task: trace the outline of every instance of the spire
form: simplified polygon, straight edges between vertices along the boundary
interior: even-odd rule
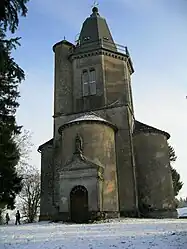
[[[91,15],[83,23],[79,38],[79,44],[80,48],[84,48],[85,49],[89,47],[90,49],[98,48],[98,46],[106,48],[112,50],[117,50],[113,39],[106,21],[103,17],[100,16],[98,8],[96,2],[94,2],[94,6],[93,6]]]

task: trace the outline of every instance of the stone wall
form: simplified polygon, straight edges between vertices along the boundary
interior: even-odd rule
[[[164,135],[160,134],[152,133],[145,133],[143,132],[138,134],[134,135],[134,143],[136,166],[137,171],[138,193],[139,191],[140,206],[143,202],[143,205],[149,207],[154,210],[161,210],[174,209],[174,194],[171,173],[169,165],[170,165],[168,147],[167,143],[167,139]]]
[[[125,60],[121,60],[113,57],[111,56],[107,56],[105,55],[103,60],[104,68],[105,89],[106,95],[106,104],[109,105],[114,102],[118,100],[119,104],[126,104],[128,103],[132,111],[133,109],[133,104],[131,88],[130,75],[130,73]]]
[[[97,188],[97,168],[93,169],[86,169],[70,171],[63,171],[61,172],[59,181],[60,193],[59,207],[60,207],[59,211],[62,212],[66,212],[70,213],[70,194],[72,189],[76,186],[83,186],[87,189],[88,193],[88,204],[89,212],[94,211],[99,211],[99,205],[98,194],[99,192]],[[80,163],[75,165],[78,169]],[[77,162],[73,162],[71,163],[75,163]]]
[[[83,155],[94,164],[99,166],[104,167],[104,171],[103,178],[104,179],[102,188],[103,192],[102,209],[104,211],[118,211],[118,192],[117,181],[116,164],[115,143],[115,139],[114,130],[110,127],[104,124],[96,123],[86,123],[82,122],[79,124],[74,124],[70,127],[66,128],[62,131],[62,167],[71,159],[75,150],[75,138],[78,133],[82,137],[83,141]]]
[[[134,159],[132,143],[132,135],[131,131],[133,122],[132,116],[129,112],[129,107],[123,106],[116,108],[106,109],[106,119],[116,125],[118,129],[115,140],[116,140],[116,154],[118,177],[119,197],[120,211],[122,215],[129,215],[131,216],[136,215],[136,208],[137,210],[136,201],[136,196],[134,168],[133,161]]]
[[[119,195],[119,200],[120,210],[122,214],[128,215],[135,214],[137,209],[136,202],[135,184],[133,162],[134,158],[133,153],[132,141],[132,137],[133,117],[127,106],[121,106],[117,107],[113,107],[94,111],[94,113],[116,125],[118,129],[118,131],[115,136],[115,144],[116,158],[118,179]],[[83,113],[78,113],[76,114],[68,115],[57,118],[56,123],[56,134],[60,126],[69,121],[83,115]]]
[[[73,111],[73,102],[72,104],[73,88],[72,86],[73,82],[73,75],[72,64],[69,58],[70,53],[71,45],[63,42],[56,44],[54,48],[55,56],[55,76],[54,97],[54,116],[56,116],[60,114],[65,114]]]
[[[104,55],[102,54],[102,50],[93,52],[89,54],[84,54],[79,58],[72,55],[70,60],[70,47],[72,46],[60,43],[55,46],[55,99],[54,97],[55,119],[54,121],[55,125],[54,130],[56,133],[56,123],[61,116],[59,115],[76,113],[100,109],[111,105],[116,107],[120,105],[124,105],[128,104],[131,111],[133,114],[133,105],[131,84],[129,68],[126,65],[126,57],[123,59],[115,58],[116,54]],[[88,70],[92,68],[96,69],[96,82],[97,94],[91,96],[83,97],[82,78],[82,72],[86,69]]]
[[[73,111],[76,112],[81,112],[86,111],[91,109],[100,108],[104,106],[105,104],[104,87],[104,83],[102,65],[102,55],[92,55],[92,56],[74,59],[72,63],[73,65]],[[96,82],[97,94],[92,96],[83,97],[82,76],[82,75],[83,70],[87,70],[89,71],[91,69],[94,68],[96,72]]]
[[[40,213],[40,220],[50,219],[53,215],[55,211],[55,209],[53,205],[53,147],[51,146],[47,146],[47,145],[42,149],[41,154],[41,194]]]

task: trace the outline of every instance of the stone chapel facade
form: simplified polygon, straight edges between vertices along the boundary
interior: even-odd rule
[[[53,49],[55,56],[54,118],[54,135],[52,139],[39,146],[38,150],[41,154],[41,203],[40,220],[57,220],[83,222],[93,219],[124,216],[133,217],[141,216],[150,217],[174,217],[176,214],[172,181],[167,141],[170,135],[166,132],[139,122],[135,119],[131,86],[131,76],[134,71],[133,65],[127,48],[116,44],[113,39],[105,19],[100,16],[98,9],[94,7],[90,16],[84,21],[77,43],[73,44],[67,40],[63,40],[54,45]]]

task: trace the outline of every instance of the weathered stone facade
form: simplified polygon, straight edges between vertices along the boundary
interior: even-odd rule
[[[86,220],[104,217],[116,217],[123,215],[132,217],[140,215],[151,217],[171,217],[175,216],[173,187],[169,165],[169,157],[167,141],[170,134],[139,122],[135,120],[130,76],[134,71],[129,53],[126,47],[117,46],[114,42],[105,19],[100,16],[95,6],[92,14],[84,23],[77,43],[73,44],[65,40],[58,43],[52,48],[55,54],[54,118],[54,134],[53,139],[40,146],[42,175],[41,212],[40,220],[47,219],[82,222]]]

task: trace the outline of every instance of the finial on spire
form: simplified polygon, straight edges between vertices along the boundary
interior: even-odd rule
[[[92,4],[93,9],[94,7],[98,7],[99,4],[98,1],[94,1],[93,6]]]
[[[96,7],[100,4],[96,1],[95,0],[92,6],[93,8],[92,9],[93,15],[92,13],[93,16],[98,15],[99,15],[98,12],[98,7]]]

